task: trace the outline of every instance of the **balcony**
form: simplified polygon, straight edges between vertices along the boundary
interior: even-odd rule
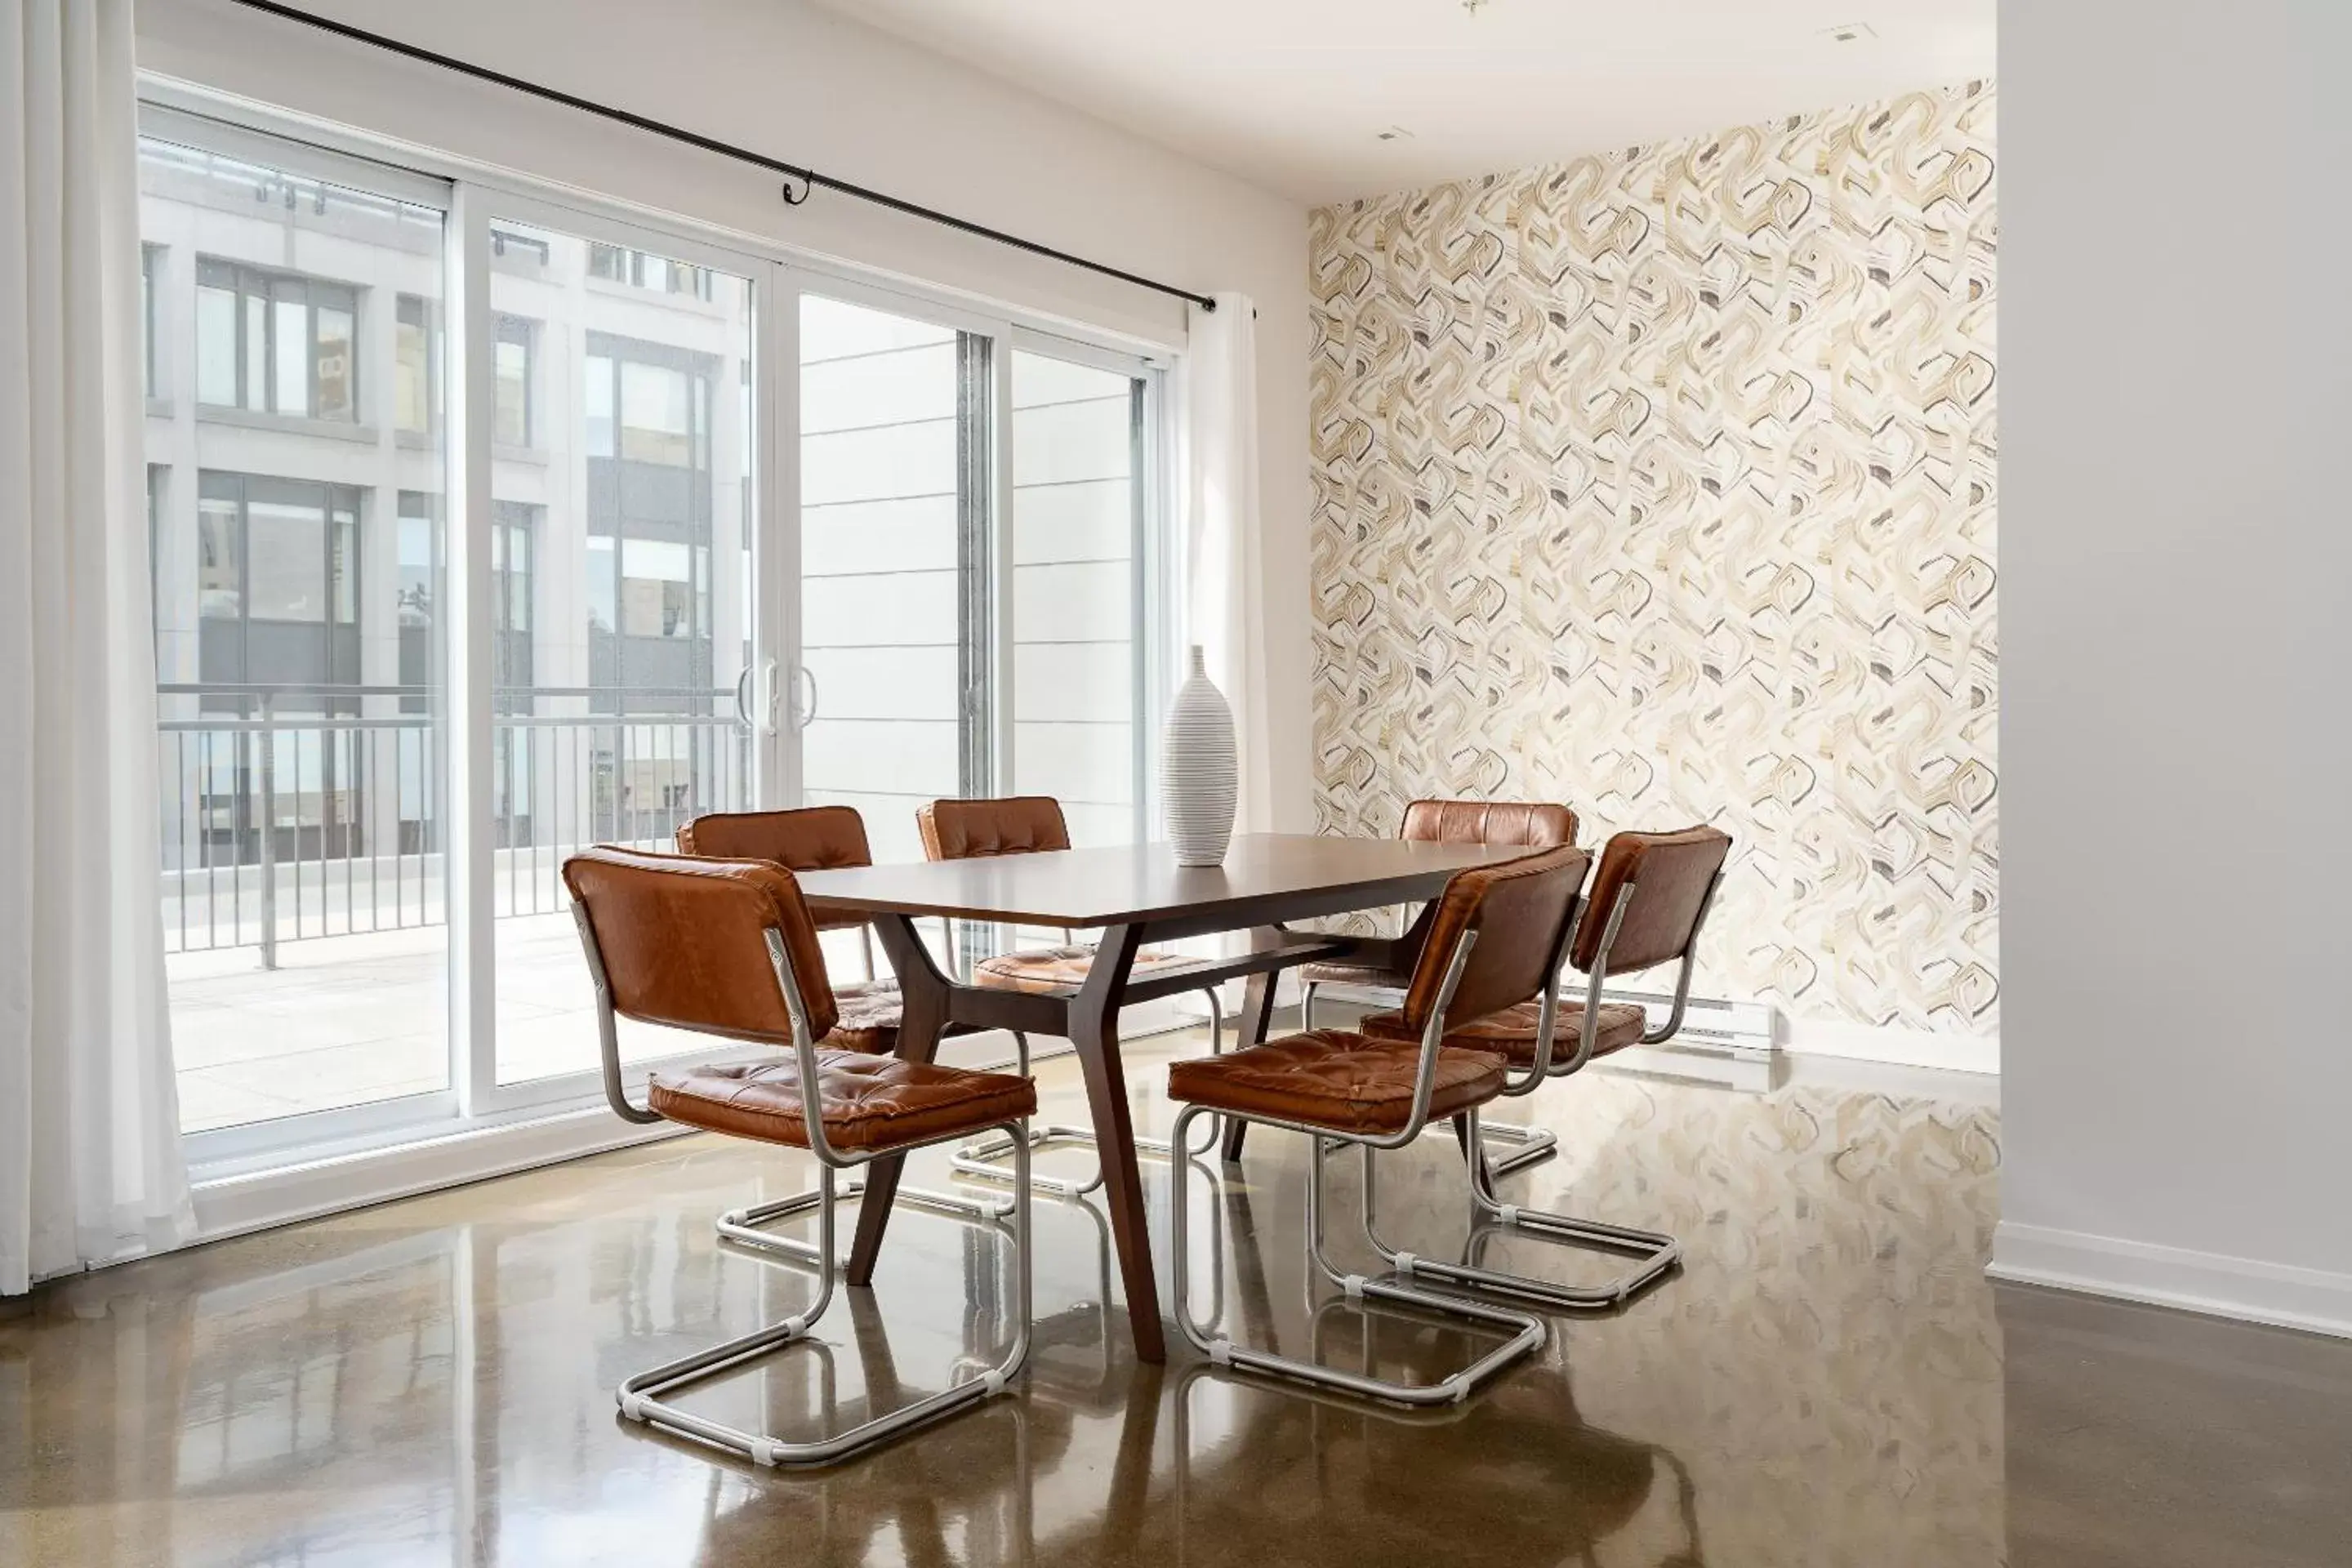
[[[203,1131],[448,1089],[446,732],[416,686],[160,686],[163,925],[184,1131]],[[749,798],[751,733],[736,721],[731,689],[499,689],[492,733],[491,863],[499,1081],[512,1082],[586,1068],[594,1059],[593,1001],[559,871],[567,855],[591,842],[669,848],[677,826],[707,811],[740,808]]]

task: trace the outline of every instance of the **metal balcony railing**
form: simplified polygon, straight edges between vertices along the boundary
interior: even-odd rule
[[[163,911],[168,952],[255,947],[270,968],[283,942],[426,927],[446,921],[447,733],[433,689],[401,685],[159,684]],[[751,733],[736,720],[732,689],[529,687],[495,689],[490,759],[493,909],[499,918],[563,910],[559,868],[566,855],[591,842],[667,847],[677,826],[711,810],[739,809],[750,799]]]

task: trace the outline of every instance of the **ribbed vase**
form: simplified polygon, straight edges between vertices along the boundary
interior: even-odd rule
[[[1190,650],[1190,677],[1175,695],[1169,712],[1162,744],[1162,796],[1168,832],[1180,867],[1220,866],[1231,840],[1237,799],[1237,754],[1232,711],[1224,697],[1205,673],[1202,651],[1197,645]]]

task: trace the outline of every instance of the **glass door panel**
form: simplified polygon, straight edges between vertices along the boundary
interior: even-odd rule
[[[491,560],[493,751],[491,760],[497,1083],[590,1072],[598,1063],[593,997],[560,871],[577,847],[601,842],[671,851],[677,827],[706,812],[743,809],[753,804],[757,736],[747,721],[755,596],[748,589],[753,527],[753,287],[748,277],[654,249],[538,224],[492,219],[489,287],[494,325]],[[694,1047],[692,1038],[623,1022],[624,1058],[635,1062]]]
[[[806,804],[845,803],[861,812],[877,861],[921,859],[913,813],[925,801],[987,791],[991,770],[989,701],[992,385],[988,337],[812,294],[800,303],[800,777]]]
[[[1012,382],[1013,793],[1051,795],[1061,801],[1076,845],[1124,844],[1139,838],[1138,570],[1145,495],[1142,458],[1146,384],[1135,375],[1078,364],[1020,348],[1011,354]]]
[[[147,137],[139,145],[141,236],[147,283],[149,395],[145,425],[161,748],[162,902],[182,1127],[198,1133],[448,1091],[446,689],[439,620],[443,451],[437,396],[406,374],[411,342],[421,356],[444,293],[445,188],[337,159],[350,179],[315,177],[317,155],[287,147],[283,164],[241,142],[238,156],[190,139]]]

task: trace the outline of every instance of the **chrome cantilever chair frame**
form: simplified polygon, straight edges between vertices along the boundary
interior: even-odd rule
[[[1409,1117],[1400,1131],[1383,1134],[1344,1132],[1307,1123],[1190,1103],[1177,1117],[1171,1143],[1189,1152],[1191,1125],[1197,1117],[1231,1117],[1303,1133],[1310,1145],[1307,1204],[1307,1253],[1316,1268],[1350,1300],[1383,1301],[1486,1324],[1508,1333],[1505,1342],[1436,1384],[1402,1384],[1233,1342],[1230,1337],[1207,1333],[1191,1314],[1190,1186],[1199,1161],[1188,1152],[1179,1157],[1171,1199],[1171,1242],[1176,1321],[1185,1338],[1217,1365],[1263,1373],[1417,1407],[1462,1402],[1481,1383],[1543,1344],[1547,1332],[1540,1320],[1524,1311],[1346,1272],[1331,1263],[1324,1248],[1324,1142],[1352,1142],[1363,1148],[1368,1162],[1375,1151],[1402,1147],[1420,1136],[1428,1121],[1445,1017],[1476,935],[1466,931],[1452,956],[1423,1039]]]
[[[1587,1310],[1616,1308],[1679,1266],[1681,1247],[1675,1237],[1506,1203],[1495,1195],[1488,1163],[1472,1152],[1484,1147],[1475,1135],[1464,1140],[1475,1215],[1488,1234],[1517,1231],[1582,1248],[1612,1252],[1638,1259],[1634,1267],[1601,1286],[1574,1286],[1459,1263],[1440,1262],[1393,1247],[1379,1237],[1374,1217],[1374,1176],[1370,1150],[1365,1154],[1363,1173],[1366,1233],[1385,1261],[1399,1271],[1474,1289],[1490,1290],[1564,1310]],[[1536,1061],[1522,1076],[1508,1083],[1502,1093],[1509,1099],[1528,1095],[1549,1079],[1574,1075],[1591,1060],[1597,1046],[1601,993],[1608,971],[1608,955],[1636,891],[1636,883],[1623,884],[1611,908],[1586,989],[1578,1047],[1565,1061],[1554,1062],[1559,987],[1549,988],[1541,999]],[[1703,895],[1682,958],[1673,1010],[1664,1024],[1643,1034],[1643,1044],[1657,1044],[1679,1030],[1688,994],[1698,937],[1723,875],[1719,870]],[[1470,1113],[1471,1131],[1477,1132],[1475,1111]]]
[[[1526,1124],[1480,1120],[1481,1148],[1488,1144],[1506,1144],[1510,1152],[1486,1160],[1483,1173],[1489,1182],[1550,1158],[1557,1149],[1557,1135],[1550,1130]],[[1645,1029],[1641,1045],[1663,1044],[1678,1034],[1685,1019],[1695,965],[1696,937],[1679,964],[1669,1013],[1663,1024]],[[1301,993],[1301,1030],[1311,1029],[1315,993],[1331,982],[1305,982]],[[1563,1076],[1580,1069],[1590,1054],[1589,1043],[1573,1064],[1556,1068],[1552,1076]],[[1506,1096],[1516,1097],[1530,1092],[1539,1079],[1533,1076],[1508,1090]],[[1599,987],[1593,986],[1588,997],[1586,1015],[1588,1028],[1598,1006]],[[1698,923],[1702,926],[1720,878],[1719,873],[1698,913]]]
[[[803,1310],[782,1321],[625,1378],[615,1388],[616,1404],[627,1419],[658,1426],[771,1467],[819,1465],[835,1461],[1003,1391],[1027,1360],[1034,1294],[1027,1147],[1021,1121],[1000,1124],[1016,1141],[1013,1242],[1017,1253],[1017,1310],[1012,1343],[1003,1357],[974,1377],[839,1433],[812,1441],[793,1442],[730,1426],[679,1408],[663,1396],[786,1346],[813,1343],[808,1337],[831,1301],[835,1285],[835,1171],[966,1135],[962,1132],[877,1152],[845,1152],[834,1149],[824,1128],[817,1064],[803,998],[786,957],[782,933],[772,926],[762,931],[773,973],[791,1016],[803,1114],[811,1153],[819,1163],[818,1187],[803,1196],[819,1215],[819,1240],[809,1252],[819,1270],[817,1296]],[[619,1055],[616,1015],[599,947],[584,909],[573,906],[596,995],[604,1088],[611,1108],[626,1121],[646,1125],[667,1119],[627,1100]],[[779,1238],[754,1235],[753,1244],[772,1247]]]
[[[716,1219],[715,1229],[728,1239],[804,1263],[821,1263],[820,1246],[831,1243],[778,1235],[765,1227],[778,1220],[793,1217],[817,1208],[822,1201],[820,1192],[813,1188],[779,1199],[725,1211]],[[990,1222],[1011,1216],[1014,1204],[1010,1197],[978,1193],[965,1194],[900,1184],[894,1200],[956,1217]],[[838,1197],[861,1198],[866,1191],[863,1178],[853,1176],[839,1187]],[[865,940],[865,958],[869,983],[874,979],[870,925],[859,928]],[[1015,1033],[1022,1077],[1029,1076],[1026,1037]]]

